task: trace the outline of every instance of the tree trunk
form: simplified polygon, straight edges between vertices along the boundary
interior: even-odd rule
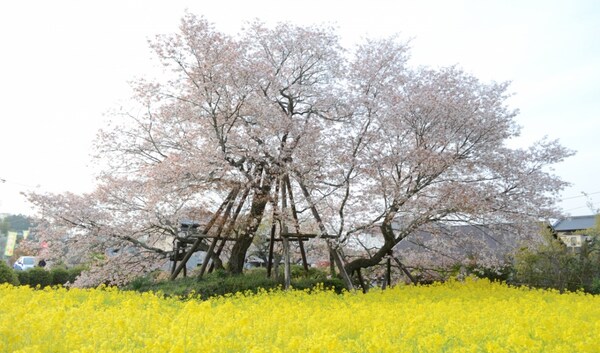
[[[272,182],[272,177],[266,173],[265,174],[260,187],[255,189],[254,194],[250,208],[250,211],[244,227],[239,236],[237,241],[234,243],[228,263],[228,269],[231,274],[241,274],[243,271],[245,259],[247,251],[252,243],[254,235],[256,232],[262,220],[265,208],[268,201]]]
[[[346,272],[350,274],[357,273],[360,269],[374,266],[380,263],[381,261],[387,254],[392,253],[393,248],[400,240],[395,238],[391,224],[395,215],[395,209],[394,209],[387,214],[380,228],[384,239],[384,243],[380,249],[375,254],[369,258],[360,258],[352,261],[346,265]]]
[[[211,243],[204,259],[200,270],[199,277],[200,278],[203,276],[208,266],[209,261],[213,258],[216,258],[217,256],[214,252],[216,246],[219,240],[219,238],[224,227],[226,222],[227,222],[239,191],[238,187],[231,192],[229,199],[225,212],[219,223],[218,227],[216,231],[215,236]]]
[[[251,235],[244,234],[235,242],[233,246],[231,251],[231,255],[228,262],[228,269],[230,273],[235,274],[242,274],[246,255],[248,249],[252,243],[252,239],[253,239]]]
[[[395,244],[386,242],[372,257],[368,258],[362,258],[356,259],[350,262],[346,266],[346,272],[350,274],[351,273],[357,273],[360,269],[364,268],[368,268],[376,265],[380,263],[384,256],[392,249]]]

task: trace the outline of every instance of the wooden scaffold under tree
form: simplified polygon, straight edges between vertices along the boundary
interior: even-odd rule
[[[291,281],[291,254],[290,243],[298,243],[304,269],[308,273],[308,264],[305,246],[305,242],[314,239],[325,239],[330,256],[334,261],[339,273],[348,289],[354,289],[350,279],[345,270],[343,259],[338,250],[333,246],[332,240],[338,237],[328,234],[314,203],[307,188],[301,180],[296,180],[313,217],[321,233],[305,233],[301,231],[298,213],[290,179],[287,173],[278,176],[274,181],[275,189],[270,198],[272,209],[272,221],[270,233],[267,267],[267,276],[271,277],[274,257],[274,243],[282,242],[284,266],[284,288],[289,289]],[[172,260],[171,280],[175,279],[182,271],[186,276],[186,264],[194,253],[204,247],[206,253],[198,276],[202,277],[206,271],[211,260],[217,261],[227,241],[237,241],[238,239],[232,236],[238,217],[251,190],[250,186],[245,186],[242,195],[238,198],[241,190],[241,186],[236,186],[230,192],[204,228],[200,232],[198,224],[190,223],[184,231],[185,236],[177,238],[174,242]]]

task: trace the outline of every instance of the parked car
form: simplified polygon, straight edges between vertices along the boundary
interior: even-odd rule
[[[14,264],[13,267],[16,270],[24,270],[29,269],[35,267],[36,263],[36,258],[32,256],[20,256]]]

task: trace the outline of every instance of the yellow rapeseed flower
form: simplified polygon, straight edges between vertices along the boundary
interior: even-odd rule
[[[427,286],[399,286],[386,290],[375,290],[366,294],[350,292],[340,295],[322,289],[316,292],[300,291],[261,291],[257,294],[241,293],[202,301],[165,298],[159,294],[130,292],[104,287],[96,289],[66,289],[62,288],[37,290],[0,284],[0,352],[312,352],[591,352],[600,352],[600,297],[578,293],[566,293],[513,287],[484,280],[468,280]]]

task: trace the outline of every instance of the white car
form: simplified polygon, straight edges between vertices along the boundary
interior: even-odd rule
[[[13,267],[16,270],[24,270],[29,269],[35,267],[36,263],[36,258],[32,256],[20,256],[14,264]]]

